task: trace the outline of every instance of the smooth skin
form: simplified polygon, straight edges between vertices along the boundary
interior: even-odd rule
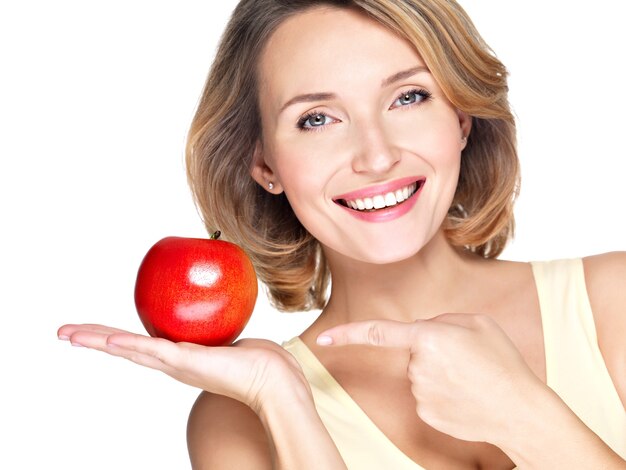
[[[427,469],[514,468],[514,460],[520,468],[626,468],[626,463],[588,429],[545,383],[545,358],[538,300],[530,264],[480,258],[450,246],[440,229],[456,187],[465,138],[471,131],[471,118],[451,105],[430,73],[423,71],[389,82],[396,73],[426,64],[404,40],[354,11],[319,7],[294,16],[278,26],[260,60],[262,139],[257,146],[251,176],[275,195],[284,191],[301,223],[321,242],[332,272],[333,285],[329,304],[300,338],[374,422],[402,452]],[[59,337],[158,369],[185,383],[203,389],[191,413],[188,428],[189,451],[194,469],[265,468],[346,468],[316,413],[309,388],[296,361],[276,344],[262,340],[244,340],[225,348],[207,348],[121,332],[102,326],[66,325],[59,330]],[[583,259],[602,354],[621,398],[626,404],[626,289],[626,253],[611,253]],[[422,175],[428,180],[416,205],[404,216],[386,223],[371,223],[354,218],[332,200],[338,195],[404,177]],[[284,106],[296,95],[331,92],[333,97]],[[430,92],[430,100],[412,91],[417,89]],[[380,396],[386,399],[384,411],[380,406]]]

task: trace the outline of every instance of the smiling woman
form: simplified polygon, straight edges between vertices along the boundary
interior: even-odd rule
[[[353,11],[319,8],[287,19],[272,35],[261,57],[259,69],[263,91],[259,96],[261,120],[263,124],[261,143],[255,154],[253,176],[257,182],[274,181],[274,193],[283,192],[299,223],[322,245],[360,260],[378,263],[389,263],[413,255],[437,231],[450,206],[458,180],[460,153],[471,124],[466,114],[455,109],[444,95],[412,46],[375,21]],[[344,210],[332,202],[345,193],[365,190],[379,206],[387,193],[422,180],[426,189],[417,193],[404,204],[393,209],[378,208],[373,214]],[[293,105],[281,112],[273,104],[287,101],[301,89],[314,86],[313,92],[331,90],[335,98]],[[297,125],[311,113],[327,117],[329,122],[317,128],[315,133],[301,133]],[[430,100],[398,105],[401,98],[417,87],[431,95]],[[394,216],[402,208],[409,207],[418,199],[425,210],[416,211],[409,223]],[[355,217],[388,222],[369,226],[365,230],[356,230]],[[315,44],[314,38],[323,23],[325,48]],[[398,243],[392,248],[387,244],[385,233],[393,233]],[[314,70],[332,70],[332,73],[319,74],[311,81]],[[407,159],[403,154],[422,154],[423,159]],[[405,70],[417,67],[422,68],[422,73],[408,74]],[[345,34],[359,37],[358,41],[345,41]],[[336,52],[333,57],[329,57],[326,47]],[[287,65],[283,57],[291,58]],[[282,69],[282,74],[270,73]],[[328,260],[328,252],[321,255]]]
[[[231,155],[253,155],[253,146],[263,146],[271,156],[272,135],[289,137],[300,157],[295,175],[311,175],[303,165],[322,159],[305,153],[296,129],[319,131],[331,124],[339,124],[340,109],[330,115],[328,105],[350,100],[357,104],[376,91],[379,100],[386,99],[385,110],[422,107],[419,119],[427,120],[440,103],[473,115],[473,131],[455,131],[465,149],[460,180],[453,174],[450,184],[457,188],[453,202],[440,200],[441,210],[447,212],[444,230],[453,244],[490,257],[499,255],[513,231],[512,205],[519,181],[514,122],[507,99],[506,71],[467,20],[458,16],[458,6],[426,2],[417,9],[403,3],[365,2],[352,5],[350,12],[361,11],[361,26],[368,30],[364,42],[346,41],[346,25],[329,2],[316,12],[319,24],[309,31],[297,29],[299,15],[292,17],[305,4],[269,2],[254,8],[254,27],[249,30],[242,26],[252,19],[243,16],[251,7],[241,3],[225,36],[204,91],[200,110],[191,128],[187,159],[190,183],[207,227],[225,227],[225,234],[249,249],[261,279],[267,284],[273,302],[285,311],[324,307],[329,275],[323,250],[319,250],[319,236],[311,226],[321,226],[318,212],[309,211],[312,224],[306,224],[306,214],[299,214],[292,192],[275,186],[274,196],[240,177],[250,163],[245,159],[227,157]],[[344,119],[343,126],[329,135],[308,137],[306,143],[338,163],[337,154],[351,142],[342,131],[348,125],[362,146],[376,145],[371,129],[354,127],[361,121]],[[386,121],[412,140],[425,142],[416,130],[421,128],[429,136],[441,135],[415,121],[416,111]],[[341,23],[334,37],[325,29],[323,48],[318,41],[321,27],[334,19]],[[328,58],[328,50],[344,53],[346,71],[340,78],[335,56]],[[369,77],[366,89],[357,87],[356,76]],[[405,52],[390,63],[386,59],[390,50]],[[240,52],[237,66],[230,59],[233,47]],[[270,73],[285,68],[285,56],[293,73]],[[363,249],[372,255],[371,239],[363,240]],[[257,63],[263,42],[267,41],[263,62]],[[269,35],[281,19],[286,20],[279,30]],[[263,139],[259,139],[259,119],[263,124]],[[294,34],[299,40],[290,42],[284,36]],[[252,92],[242,96],[238,84]],[[366,217],[385,220],[385,213]],[[263,185],[268,184],[272,175],[264,175]],[[341,219],[332,219],[331,226],[342,224]],[[250,112],[260,106],[261,117]],[[440,32],[430,24],[445,27]],[[461,21],[468,22],[469,28],[461,27]],[[322,167],[331,171],[327,160]],[[336,1],[335,7],[349,5]],[[427,88],[410,84],[428,84]],[[348,191],[357,183],[347,184]],[[435,86],[438,96],[431,96]],[[452,47],[453,55],[444,52]]]
[[[189,454],[194,468],[368,469],[487,468],[626,468],[626,383],[624,377],[625,294],[614,279],[626,280],[626,253],[613,253],[581,259],[526,263],[496,259],[514,233],[513,205],[520,187],[515,126],[508,100],[508,72],[483,40],[462,8],[452,0],[242,0],[234,11],[221,42],[189,133],[186,157],[188,180],[208,233],[217,230],[246,249],[275,306],[284,311],[322,308],[321,314],[306,331],[279,346],[271,341],[246,339],[231,347],[210,348],[143,337],[100,326],[67,325],[58,332],[63,338],[156,368],[203,391],[191,411],[188,428]]]

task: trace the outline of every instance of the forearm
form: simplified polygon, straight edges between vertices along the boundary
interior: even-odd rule
[[[285,470],[292,469],[307,470],[311,469],[346,470],[346,467],[335,445],[323,424],[315,408],[312,398],[306,392],[300,392],[290,389],[289,396],[282,401],[279,396],[264,404],[259,414],[268,436],[272,453],[273,469],[278,470]]]
[[[583,469],[595,468],[607,470],[626,470],[626,462],[585,425],[554,391],[542,384],[544,388],[538,391],[536,401],[520,408],[519,414],[513,419],[508,433],[498,445],[516,464],[521,470],[548,469],[556,468]]]

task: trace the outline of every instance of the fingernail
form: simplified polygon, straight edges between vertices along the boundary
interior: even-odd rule
[[[76,342],[72,342],[71,345],[75,347],[85,347],[81,344]]]
[[[323,345],[323,346],[327,345],[331,345],[333,343],[333,339],[329,336],[323,335],[321,336],[319,336],[316,341],[318,345]]]
[[[59,340],[68,341],[70,338],[68,336],[64,335],[59,335],[58,338]]]

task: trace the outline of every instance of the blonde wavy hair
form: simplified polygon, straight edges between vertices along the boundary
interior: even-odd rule
[[[219,229],[226,239],[242,246],[249,255],[273,305],[281,311],[298,311],[322,308],[326,305],[330,273],[319,243],[297,220],[284,194],[272,195],[254,181],[250,174],[253,152],[261,137],[261,121],[258,102],[258,61],[263,48],[271,34],[285,19],[306,9],[322,6],[358,9],[413,44],[450,102],[457,108],[472,116],[472,130],[462,155],[459,183],[443,228],[450,243],[487,258],[497,258],[514,232],[513,204],[518,192],[520,176],[516,145],[516,127],[508,101],[507,70],[480,36],[466,12],[454,0],[242,0],[235,9],[222,37],[189,132],[186,149],[187,178],[196,204],[209,234]]]

